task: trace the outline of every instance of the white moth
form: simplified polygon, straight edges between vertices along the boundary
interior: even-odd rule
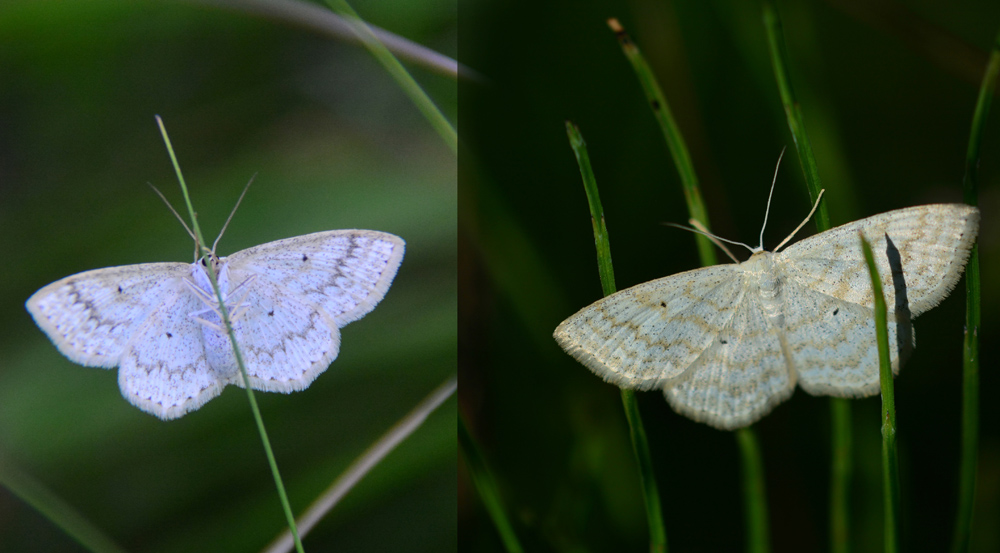
[[[879,372],[870,277],[860,247],[859,230],[869,240],[875,253],[888,308],[891,360],[894,374],[915,344],[911,319],[936,306],[949,294],[960,278],[978,232],[980,214],[978,208],[957,204],[919,206],[883,213],[826,231],[795,243],[783,251],[767,252],[758,247],[746,262],[702,268],[647,282],[611,295],[584,308],[560,324],[553,335],[563,349],[606,381],[631,390],[663,389],[669,403],[679,413],[721,429],[735,429],[757,421],[790,396],[798,383],[810,394],[857,398],[879,392]]]
[[[151,263],[99,269],[72,275],[42,288],[28,299],[26,307],[40,327],[66,357],[82,365],[106,368],[119,367],[119,385],[124,397],[139,408],[163,419],[177,418],[216,397],[228,383],[244,386],[207,271],[215,271],[253,389],[288,393],[305,389],[338,356],[341,327],[368,314],[385,295],[404,256],[405,242],[395,235],[369,230],[334,230],[274,241],[222,257],[209,254],[192,263]]]

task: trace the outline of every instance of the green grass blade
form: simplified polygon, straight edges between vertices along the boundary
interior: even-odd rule
[[[898,552],[899,534],[898,518],[899,514],[899,489],[898,462],[896,440],[896,417],[894,403],[894,384],[889,352],[889,343],[887,321],[887,310],[881,282],[871,246],[859,231],[862,248],[871,278],[874,301],[874,311],[879,362],[880,385],[882,401],[881,423],[882,443],[884,541],[884,553],[893,553]]]
[[[465,461],[475,487],[489,514],[500,536],[505,548],[508,553],[521,553],[523,549],[504,510],[497,485],[481,451],[468,429],[463,416],[460,415],[458,423],[459,440]]]
[[[345,21],[349,23],[357,36],[371,53],[395,80],[452,151],[457,155],[457,132],[419,85],[393,54],[378,38],[371,28],[365,23],[345,0],[329,0],[331,7],[342,16]]]
[[[84,548],[95,553],[125,553],[126,550],[117,544],[99,528],[94,525],[75,508],[36,479],[20,470],[6,459],[0,459],[0,485],[42,514],[48,521],[61,529]]]
[[[763,4],[763,19],[768,41],[770,54],[779,92],[798,157],[808,187],[811,203],[815,203],[822,188],[817,165],[805,128],[800,108],[792,87],[788,69],[788,58],[780,18],[771,0],[765,0]],[[819,231],[830,229],[829,214],[824,203],[820,205],[814,217]]]
[[[951,549],[952,553],[963,553],[969,550],[975,494],[979,433],[979,331],[981,327],[981,288],[978,244],[973,247],[966,270],[966,318],[963,348],[963,404],[958,506]],[[973,117],[966,157],[963,184],[964,199],[967,204],[978,205],[978,171],[980,159],[980,148],[987,118],[1000,69],[1000,32],[997,33],[980,89]]]
[[[747,501],[745,513],[748,534],[747,538],[748,543],[747,552],[752,553],[765,553],[770,551],[768,513],[765,499],[766,495],[763,476],[764,470],[759,443],[754,433],[749,426],[736,431],[737,440],[743,459],[742,465],[744,494],[746,498],[760,498],[761,500]]]
[[[800,106],[791,83],[788,58],[780,17],[771,0],[763,2],[763,20],[776,82],[787,120],[811,200],[815,202],[822,188],[817,165],[805,128]],[[852,470],[851,406],[848,399],[831,398],[831,469],[830,492],[830,536],[832,553],[847,553],[849,549],[849,488]],[[817,209],[814,220],[819,232],[829,230],[831,225],[825,201]]]
[[[670,154],[679,173],[690,217],[700,221],[707,229],[711,228],[698,181],[687,146],[670,110],[669,105],[650,67],[639,49],[616,19],[608,19],[608,25],[615,34],[626,57],[632,66],[663,134]],[[714,246],[706,236],[696,235],[696,241],[702,265],[709,266],[717,263]]]
[[[633,391],[622,389],[621,396],[630,431],[630,435],[639,470],[650,535],[650,551],[656,553],[667,552],[667,542],[658,490],[645,431]],[[596,181],[590,162],[585,142],[578,128],[570,122],[566,122],[566,128],[570,143],[577,160],[587,197],[592,219],[602,288],[605,296],[613,294],[616,290],[610,252],[610,243]]]
[[[298,519],[297,526],[302,537],[306,536],[339,502],[354,486],[402,442],[416,431],[427,419],[430,414],[457,391],[457,376],[452,376],[432,392],[376,441],[351,464],[303,513]],[[281,534],[265,549],[263,553],[285,553],[293,548],[293,541],[290,531]]]
[[[609,237],[597,187],[586,144],[578,128],[573,123],[566,121],[566,128],[570,143],[578,164],[585,190],[591,215],[600,278],[604,295],[607,296],[616,292],[616,286],[611,258]]]
[[[697,177],[686,145],[673,117],[667,101],[652,71],[641,52],[617,20],[613,18],[608,21],[609,26],[616,35],[626,57],[632,65],[666,141],[669,150],[679,174],[690,216],[703,224],[706,229],[710,229],[708,214],[701,195]],[[742,457],[744,501],[748,524],[758,525],[747,529],[749,551],[761,552],[770,550],[767,523],[767,505],[763,463],[759,447],[744,447],[748,443],[757,444],[754,430],[750,427],[738,430],[736,437]],[[709,266],[717,263],[717,257],[713,246],[708,238],[700,234],[695,236],[702,266]]]
[[[842,398],[830,398],[831,414],[831,467],[830,490],[830,519],[829,524],[831,553],[847,553],[849,549],[849,487],[853,472],[852,457],[853,444],[851,426],[852,421],[850,400]]]
[[[202,0],[202,3],[221,6],[226,8],[256,15],[322,34],[340,41],[352,43],[362,43],[352,29],[350,24],[340,16],[319,5],[302,0]],[[466,67],[462,66],[455,60],[386,30],[373,26],[369,26],[379,41],[397,56],[403,59],[445,76],[456,78],[460,76],[474,78],[482,78]]]
[[[206,271],[219,303],[220,314],[230,340],[248,399],[263,445],[289,529],[292,534],[298,553],[305,553],[297,529],[294,516],[276,460],[251,386],[248,378],[242,353],[236,339],[228,312],[214,270]],[[176,156],[161,118],[157,115],[156,120],[178,179],[192,222],[191,228],[199,248],[199,253],[203,255],[209,252],[204,239]]]

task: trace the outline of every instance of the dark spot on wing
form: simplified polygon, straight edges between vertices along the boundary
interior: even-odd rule
[[[839,308],[835,308],[832,314],[835,316],[839,313]]]
[[[172,338],[172,334],[169,332],[167,332],[166,335],[167,339]]]
[[[720,343],[724,345],[729,343],[728,342],[726,339],[725,339],[720,339]]]
[[[119,285],[117,288],[118,293],[122,293],[122,291],[123,291],[121,286]]]
[[[272,316],[273,318],[274,314],[274,310],[270,310],[268,313],[268,316]]]
[[[660,305],[662,306],[660,307],[666,308],[666,303],[661,301]]]
[[[303,262],[308,261],[309,258],[308,257],[306,254],[303,254],[302,260]]]

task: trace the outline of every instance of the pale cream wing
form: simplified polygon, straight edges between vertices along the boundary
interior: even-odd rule
[[[183,263],[150,263],[106,268],[89,271],[67,277],[43,287],[27,300],[26,307],[38,325],[66,357],[82,365],[109,368],[117,366],[125,347],[139,326],[145,322],[151,312],[167,297],[187,292],[181,280],[190,276],[191,266]]]
[[[145,320],[138,324],[121,357],[119,375],[119,383],[123,396],[139,408],[163,419],[174,419],[194,410],[222,392],[227,378],[210,365],[202,338],[203,326],[188,315],[203,308],[204,304],[193,294],[184,289],[157,297],[158,303]]]
[[[782,278],[786,340],[797,368],[800,387],[811,394],[844,397],[861,397],[876,394],[879,390],[879,365],[873,309],[833,297],[805,287],[790,279]],[[901,351],[904,361],[913,348],[912,322],[899,311],[889,317],[888,326],[891,365],[894,373],[899,372]]]
[[[667,400],[677,412],[720,429],[730,430],[746,426],[760,419],[794,392],[796,381],[796,372],[782,329],[776,326],[774,320],[766,316],[758,294],[748,287],[730,308],[731,316],[714,334],[711,344],[696,358],[677,383],[668,386],[663,390]]]
[[[379,231],[349,229],[320,232],[276,241],[249,248],[235,253],[222,260],[228,263],[231,281],[236,285],[249,275],[277,284],[289,294],[295,295],[320,307],[341,327],[362,317],[373,309],[385,295],[392,282],[404,255],[405,242],[397,236]]]
[[[613,294],[586,307],[564,321],[555,329],[554,338],[564,350],[605,380],[622,387],[641,390],[667,385],[682,374],[718,337],[720,329],[726,326],[734,315],[734,309],[744,292],[743,274],[736,265],[719,265],[694,270],[647,282]]]
[[[861,252],[858,230],[862,231],[873,247],[890,314],[896,309],[908,309],[912,318],[939,304],[955,286],[961,275],[978,232],[980,214],[977,208],[961,204],[932,204],[887,212],[841,226],[800,241],[775,254],[775,263],[786,277],[811,290],[852,303],[868,307],[873,305],[870,278]]]
[[[305,389],[325,370],[338,355],[340,343],[340,332],[336,324],[324,311],[301,296],[290,294],[281,287],[260,278],[250,285],[244,302],[245,308],[234,328],[244,359],[251,387],[258,390],[288,393]],[[244,381],[235,373],[232,382],[242,387]],[[226,336],[222,336],[227,353],[232,349]]]

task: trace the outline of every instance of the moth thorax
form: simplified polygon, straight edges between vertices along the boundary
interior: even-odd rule
[[[779,326],[783,326],[783,311],[782,282],[774,264],[773,254],[769,252],[758,252],[743,264],[751,283],[756,284],[751,286],[751,293],[756,293],[760,299],[761,305],[766,315]]]
[[[193,279],[196,285],[209,294],[213,294],[214,292],[208,272],[210,270],[214,273],[214,277],[220,288],[225,298],[228,288],[228,272],[226,264],[223,259],[211,254],[201,258],[193,267]]]

